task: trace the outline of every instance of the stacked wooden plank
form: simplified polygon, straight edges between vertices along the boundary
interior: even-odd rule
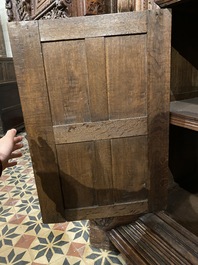
[[[126,226],[122,226],[110,231],[109,234],[111,241],[127,260],[128,264],[139,264],[137,265],[146,264],[170,264],[179,265],[198,264],[198,238],[193,234],[177,223],[164,212],[160,212],[156,214],[150,213],[142,216],[135,222]]]

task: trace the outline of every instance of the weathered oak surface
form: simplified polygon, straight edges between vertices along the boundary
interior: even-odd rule
[[[80,17],[54,21],[36,21],[16,23],[9,23],[9,29],[17,77],[24,113],[30,148],[43,218],[43,222],[58,222],[62,220],[90,219],[119,216],[136,215],[152,210],[158,210],[165,207],[167,196],[168,172],[168,139],[169,117],[171,13],[167,10],[158,10],[147,12],[136,12],[88,17]]]

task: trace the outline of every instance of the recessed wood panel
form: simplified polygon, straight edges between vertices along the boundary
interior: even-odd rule
[[[146,62],[147,59],[146,54],[146,34],[140,35],[120,36],[105,38],[106,56],[106,64],[108,93],[109,103],[109,115],[110,119],[118,119],[143,116],[147,113],[146,109],[147,105],[147,86],[146,79],[147,81]]]

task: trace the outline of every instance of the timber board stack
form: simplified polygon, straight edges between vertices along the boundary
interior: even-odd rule
[[[122,254],[128,263],[127,264],[141,265],[146,264],[163,264],[167,265],[170,264],[179,265],[198,264],[198,239],[196,236],[180,225],[171,218],[164,212],[160,212],[156,214],[149,213],[140,217],[137,221],[131,224],[114,229],[109,232],[109,236],[112,242],[115,246]]]

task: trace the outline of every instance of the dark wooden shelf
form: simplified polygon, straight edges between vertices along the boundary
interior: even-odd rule
[[[183,3],[190,1],[188,0],[155,0],[155,3],[161,7],[162,8],[166,8],[174,6],[172,5],[181,4],[185,4]]]
[[[190,130],[198,131],[198,97],[190,99],[185,100],[171,102],[170,107],[170,123],[173,125],[179,126],[185,128],[192,129]]]

